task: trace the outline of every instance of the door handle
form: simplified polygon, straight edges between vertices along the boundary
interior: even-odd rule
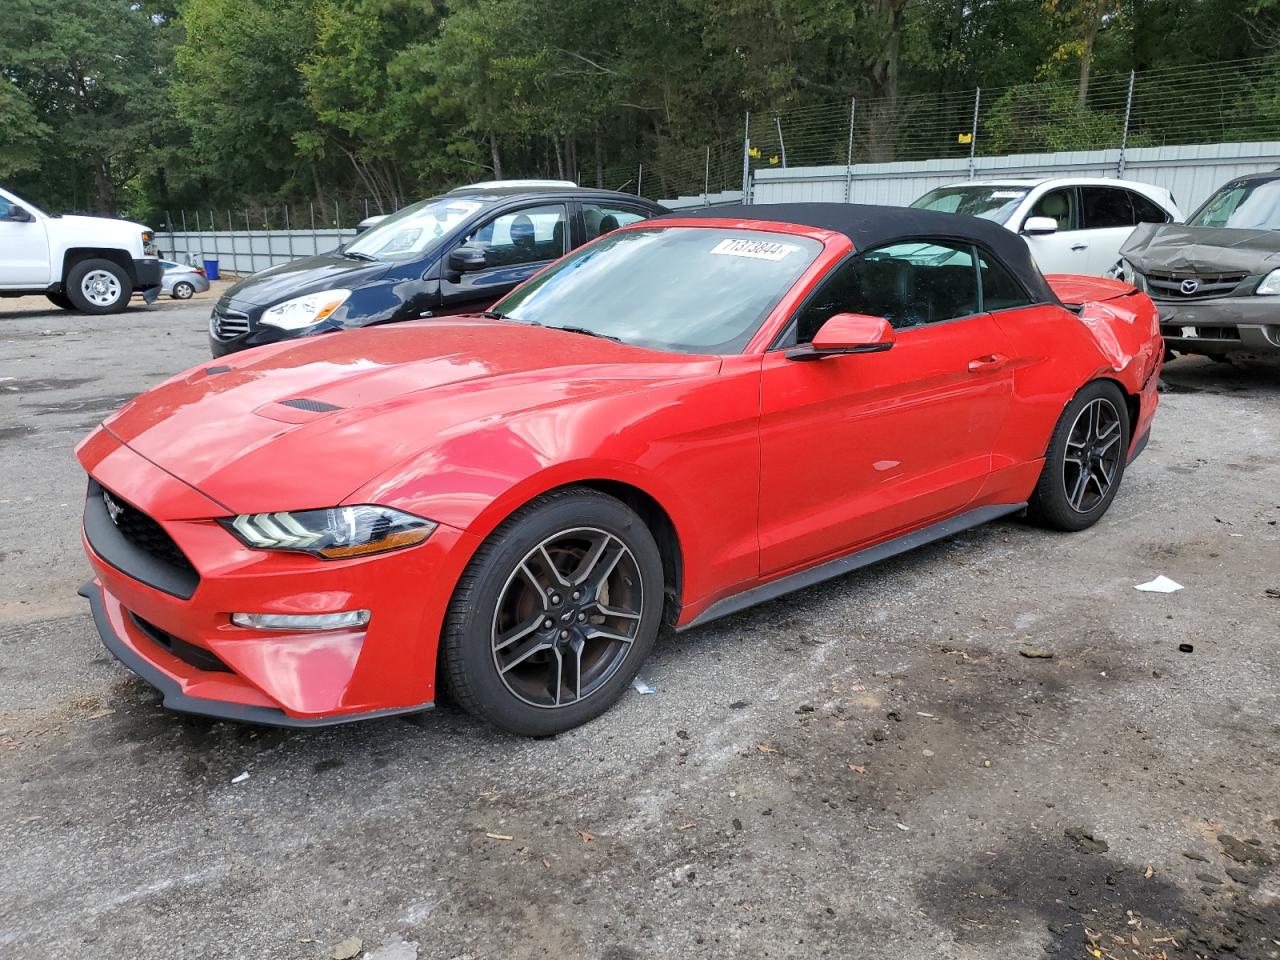
[[[1006,365],[1009,359],[1006,356],[999,354],[993,354],[973,359],[968,364],[968,370],[973,373],[988,372],[992,372],[1000,369]]]
[[[1088,249],[1088,244],[1081,243],[1077,243],[1070,247],[1071,250],[1076,252],[1081,251]]]

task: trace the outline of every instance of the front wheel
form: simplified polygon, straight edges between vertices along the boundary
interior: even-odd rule
[[[184,281],[179,281],[174,285],[171,295],[173,299],[182,300],[186,300],[191,298],[195,292],[194,287],[191,283]]]
[[[460,579],[449,608],[442,637],[444,669],[453,696],[466,709],[508,731],[521,735],[542,736],[563,732],[598,717],[623,694],[651,650],[659,628],[664,598],[662,563],[655,539],[638,515],[618,500],[594,490],[572,488],[540,496],[500,525],[476,553]]]
[[[88,259],[75,264],[68,273],[66,285],[66,294],[76,310],[89,314],[106,314],[122,312],[127,306],[132,295],[132,282],[124,269],[114,262],[104,259]]]
[[[1049,528],[1066,531],[1078,531],[1090,527],[1103,516],[1113,501],[1123,477],[1130,440],[1130,428],[1124,394],[1111,382],[1098,381],[1086,385],[1067,406],[1054,430],[1040,478],[1029,504],[1029,513],[1033,520]]]

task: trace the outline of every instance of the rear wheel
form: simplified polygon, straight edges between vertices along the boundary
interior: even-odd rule
[[[1082,530],[1096,523],[1112,504],[1123,477],[1130,438],[1130,427],[1123,393],[1112,382],[1098,381],[1084,387],[1065,409],[1055,429],[1040,478],[1029,505],[1029,513],[1033,520],[1049,528],[1067,531]]]
[[[563,732],[599,716],[623,694],[652,648],[659,626],[664,597],[661,559],[654,538],[641,519],[622,502],[592,489],[568,489],[541,496],[505,521],[479,549],[460,580],[449,609],[442,638],[444,669],[453,697],[466,709],[515,734],[539,736]]]
[[[82,312],[92,314],[105,314],[121,312],[126,308],[132,295],[132,283],[125,270],[114,262],[104,259],[88,259],[75,264],[67,274],[66,293],[74,308]]]

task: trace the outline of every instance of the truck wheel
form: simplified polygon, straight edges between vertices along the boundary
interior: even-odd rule
[[[66,284],[67,296],[76,310],[84,313],[101,315],[121,312],[126,308],[132,295],[132,284],[126,272],[116,263],[103,259],[88,259],[75,264],[68,273]]]
[[[47,299],[57,307],[68,310],[73,310],[75,307],[65,294],[57,293],[46,293]]]

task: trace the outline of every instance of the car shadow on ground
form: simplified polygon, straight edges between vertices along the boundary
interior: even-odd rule
[[[1263,359],[1226,362],[1195,356],[1183,356],[1166,363],[1161,375],[1162,392],[1175,393],[1191,393],[1204,392],[1222,395],[1247,392],[1273,396],[1280,395],[1280,360]]]

